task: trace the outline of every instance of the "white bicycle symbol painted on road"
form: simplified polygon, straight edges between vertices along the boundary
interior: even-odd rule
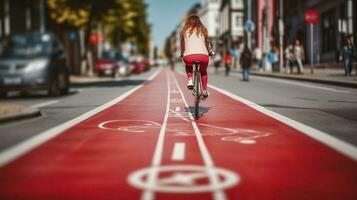
[[[195,193],[210,192],[219,190],[223,190],[234,186],[239,183],[240,177],[233,172],[232,171],[220,168],[210,168],[211,175],[216,176],[219,181],[215,185],[209,180],[210,175],[206,172],[208,171],[207,167],[202,166],[190,165],[170,165],[168,166],[163,166],[146,168],[138,170],[129,175],[128,182],[133,186],[140,189],[145,190],[149,190],[157,192],[172,193]],[[150,173],[155,173],[157,180],[153,183],[149,183],[148,176],[153,175]]]
[[[221,140],[224,141],[236,142],[242,144],[255,144],[257,139],[269,136],[273,134],[265,132],[250,129],[238,128],[229,128],[216,126],[202,123],[198,123],[198,126],[202,128],[201,133],[204,136],[221,136]],[[142,133],[159,130],[161,128],[161,124],[153,121],[145,120],[110,120],[99,124],[98,127],[102,129],[126,133]],[[179,128],[171,128],[168,125],[167,130],[169,134],[176,136],[194,136],[193,132],[184,131]]]

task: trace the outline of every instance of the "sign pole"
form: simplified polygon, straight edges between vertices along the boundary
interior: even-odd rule
[[[279,2],[279,20],[279,52],[280,55],[279,72],[282,73],[283,69],[284,58],[283,53],[283,40],[284,34],[283,17],[283,1],[281,0]]]
[[[313,23],[311,23],[310,26],[310,31],[311,45],[310,43],[311,47],[311,51],[310,53],[311,63],[310,65],[311,69],[311,74],[315,73],[314,72],[313,70],[314,66],[313,51],[313,42],[314,44],[313,39]]]
[[[314,48],[313,47],[314,45],[313,26],[314,28],[313,24],[319,21],[320,17],[320,15],[318,11],[314,9],[308,9],[310,10],[306,10],[304,14],[305,21],[310,24],[310,64],[311,74],[315,73],[314,72],[314,60],[313,56],[314,52]]]

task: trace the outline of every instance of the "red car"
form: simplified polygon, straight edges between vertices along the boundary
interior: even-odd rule
[[[145,71],[145,63],[141,61],[134,61],[132,62],[131,63],[131,73],[140,73]]]
[[[112,52],[108,51],[110,52],[103,52],[102,57],[97,60],[95,68],[96,73],[100,76],[107,75],[111,75],[109,76],[115,77],[117,73],[118,69],[118,63],[116,59],[116,56],[114,51]]]

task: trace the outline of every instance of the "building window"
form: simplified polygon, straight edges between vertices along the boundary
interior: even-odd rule
[[[232,3],[232,8],[235,9],[243,9],[243,0],[233,0]]]
[[[331,52],[336,50],[337,27],[337,21],[335,13],[333,9],[322,14],[321,20],[322,24],[322,49],[323,53]]]
[[[234,16],[236,17],[235,22],[236,22],[235,26],[238,27],[242,27],[243,25],[243,17],[239,15]]]

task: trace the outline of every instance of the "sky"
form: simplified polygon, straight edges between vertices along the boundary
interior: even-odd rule
[[[149,7],[148,6],[149,21],[152,25],[152,36],[154,43],[154,45],[161,49],[163,48],[165,41],[166,37],[170,35],[174,29],[179,23],[187,11],[196,3],[200,2],[200,0],[145,0]]]

